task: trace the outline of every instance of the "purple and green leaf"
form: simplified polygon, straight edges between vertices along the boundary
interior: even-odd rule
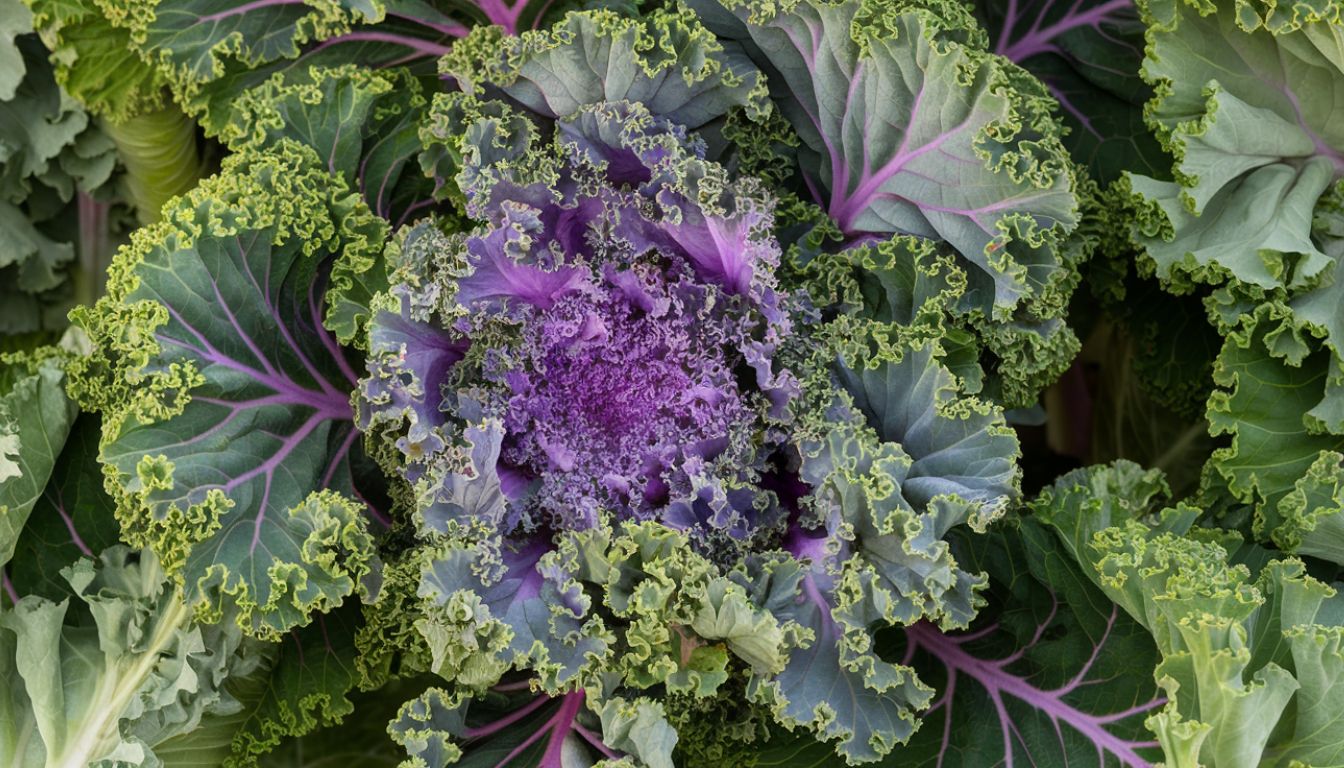
[[[442,690],[432,689],[406,704],[388,729],[415,759],[435,768],[452,765],[462,768],[564,768],[571,765],[589,765],[598,760],[622,756],[602,742],[600,722],[588,708],[582,691],[556,696],[529,692],[526,683],[499,686],[480,696],[457,702]]]
[[[94,557],[117,542],[119,533],[114,504],[103,488],[103,478],[98,463],[98,447],[101,423],[95,414],[83,414],[76,419],[45,489],[37,500],[14,549],[15,562],[23,564],[8,574],[9,582],[19,595],[37,594],[58,601],[70,595],[70,585],[59,572],[82,557]]]
[[[350,401],[357,363],[323,326],[326,287],[338,255],[356,265],[381,246],[385,228],[341,182],[327,174],[308,149],[285,141],[279,154],[231,157],[222,172],[186,197],[135,245],[117,255],[108,298],[80,316],[94,341],[96,355],[80,363],[79,388],[88,406],[105,413],[101,458],[110,481],[120,489],[117,502],[126,538],[153,547],[170,570],[180,570],[192,595],[204,594],[212,604],[226,594],[244,608],[240,619],[262,635],[278,634],[359,591],[374,564],[368,527],[382,517],[369,503],[377,489],[356,486],[362,454]]]
[[[904,631],[904,655],[939,692],[905,758],[911,764],[943,767],[1055,765],[1146,768],[1162,754],[1143,723],[1165,703],[1147,670],[1157,663],[1157,650],[1146,630],[1090,584],[1050,530],[1028,519],[981,537],[961,537],[963,561],[990,573],[989,607],[966,633],[944,633],[922,622]]]
[[[1050,766],[1148,768],[1162,753],[1144,721],[1166,703],[1148,672],[1158,661],[1156,648],[1146,630],[1091,585],[1053,534],[1029,519],[982,534],[957,537],[959,556],[967,566],[989,573],[988,606],[968,631],[945,632],[925,622],[879,634],[879,652],[896,662],[911,665],[936,692],[928,709],[920,715],[921,725],[907,745],[898,748],[877,765],[951,768]],[[760,765],[837,767],[843,763],[822,744],[779,733],[762,751]]]

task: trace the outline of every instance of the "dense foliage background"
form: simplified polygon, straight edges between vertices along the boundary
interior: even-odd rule
[[[1344,8],[1340,0],[563,0],[0,0],[0,765],[17,767],[620,766],[1344,766],[1344,608],[1344,346]]]

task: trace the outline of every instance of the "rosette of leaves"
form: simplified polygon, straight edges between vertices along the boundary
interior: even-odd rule
[[[389,252],[390,288],[374,300],[367,345],[370,375],[360,382],[359,419],[387,468],[406,482],[418,545],[389,577],[421,598],[372,625],[419,648],[417,661],[448,682],[407,704],[392,730],[418,761],[437,766],[469,755],[554,756],[569,750],[671,766],[683,730],[703,734],[705,719],[735,713],[722,743],[750,743],[775,722],[806,731],[852,762],[874,761],[909,737],[930,694],[908,667],[881,660],[873,650],[872,627],[929,620],[952,628],[970,621],[982,578],[959,567],[942,537],[959,524],[983,527],[1017,495],[1016,440],[996,406],[963,395],[935,337],[953,288],[902,268],[889,281],[893,303],[921,308],[910,317],[821,324],[804,295],[780,289],[773,198],[755,179],[732,177],[681,119],[707,126],[753,92],[750,73],[707,68],[656,90],[667,64],[613,56],[565,107],[521,108],[507,85],[436,98],[427,137],[435,173],[454,184],[475,229],[445,234],[431,220],[402,232]],[[524,65],[514,83],[523,95],[548,78]],[[581,33],[597,23],[623,28],[609,16],[579,16],[566,22]],[[911,238],[895,241],[893,259],[924,254]],[[568,61],[566,49],[550,47],[547,67]],[[548,38],[521,37],[524,51]]]

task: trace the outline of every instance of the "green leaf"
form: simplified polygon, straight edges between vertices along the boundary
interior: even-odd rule
[[[67,92],[93,113],[116,123],[164,108],[166,79],[150,64],[142,60],[132,47],[132,33],[127,27],[127,13],[133,4],[120,4],[111,0],[25,0],[32,10],[35,27],[50,50],[58,81]]]
[[[338,255],[356,262],[380,250],[386,227],[346,187],[319,167],[312,150],[282,141],[274,153],[231,156],[220,173],[181,199],[161,223],[143,230],[113,264],[108,297],[77,315],[95,344],[95,355],[79,363],[75,388],[86,405],[104,413],[102,456],[126,539],[154,548],[170,571],[184,579],[190,596],[205,595],[215,613],[221,601],[239,606],[239,620],[260,636],[274,636],[365,588],[362,582],[375,566],[365,505],[350,500],[361,456],[349,401],[355,366],[323,327],[324,289]]]
[[[1142,0],[1138,3],[1149,28],[1143,74],[1157,94],[1146,113],[1160,140],[1175,157],[1175,183],[1131,176],[1133,191],[1145,201],[1146,211],[1136,223],[1135,238],[1144,246],[1162,278],[1184,288],[1194,282],[1220,284],[1230,279],[1265,289],[1297,289],[1307,286],[1327,269],[1330,261],[1311,239],[1312,212],[1319,198],[1344,167],[1344,133],[1340,130],[1338,89],[1344,73],[1344,44],[1335,33],[1336,15],[1304,6],[1278,10],[1273,3],[1226,0]]]
[[[0,365],[0,568],[8,563],[30,515],[46,488],[78,411],[64,392],[65,375],[58,357],[32,363],[21,358]]]
[[[1146,202],[1136,222],[1136,236],[1161,277],[1181,287],[1191,281],[1218,284],[1230,278],[1263,288],[1303,287],[1330,263],[1311,240],[1309,231],[1313,206],[1331,182],[1332,170],[1328,161],[1318,159],[1307,163],[1301,170],[1282,164],[1261,167],[1226,185],[1198,214],[1189,211],[1179,184],[1134,176],[1129,179],[1132,190]]]
[[[1076,226],[1078,210],[1072,164],[1059,140],[1061,128],[1050,113],[1053,104],[1040,84],[972,46],[938,39],[943,30],[930,14],[896,4],[881,9],[855,1],[832,5],[802,1],[787,12],[768,4],[734,0],[722,3],[697,0],[693,5],[713,31],[725,38],[741,41],[769,78],[772,97],[803,141],[797,158],[812,195],[847,236],[909,234],[946,241],[957,251],[969,279],[966,303],[999,320],[1030,299],[1043,300],[1069,278],[1059,253],[1063,237]]]
[[[1060,137],[1064,130],[1052,113],[1054,104],[1039,81],[981,49],[983,35],[963,5],[939,3],[938,14],[918,3],[803,2],[783,8],[750,0],[696,0],[692,5],[715,34],[741,44],[767,76],[772,100],[798,136],[797,150],[779,150],[801,173],[800,195],[818,204],[833,221],[838,237],[850,245],[904,234],[945,243],[966,283],[953,309],[984,351],[989,378],[983,393],[1011,407],[1029,407],[1047,384],[1061,374],[1077,351],[1078,341],[1062,320],[1087,243],[1074,236],[1083,191]]]
[[[90,120],[89,115],[59,87],[47,52],[36,34],[31,34],[31,16],[27,8],[13,0],[0,4],[0,60],[0,116],[0,272],[0,334],[48,333],[62,329],[76,286],[72,284],[79,219],[78,193],[107,194],[106,185],[117,161],[112,143]]]
[[[968,631],[951,633],[923,624],[888,633],[887,640],[912,658],[915,669],[938,693],[912,742],[886,762],[891,765],[965,767],[1005,764],[1146,767],[1159,752],[1144,725],[1145,718],[1163,705],[1156,683],[1146,674],[1159,660],[1152,639],[1142,627],[1090,583],[1051,530],[1029,519],[1000,525],[985,536],[958,536],[963,563],[989,574],[988,605]]]
[[[24,77],[26,67],[23,55],[16,43],[19,36],[32,32],[33,28],[31,11],[19,0],[3,0],[0,4],[0,101],[8,101],[14,98],[17,90]]]
[[[958,397],[957,381],[937,359],[933,343],[907,348],[898,359],[841,360],[836,367],[838,384],[853,397],[853,403],[881,439],[899,445],[913,460],[900,487],[903,496],[917,510],[939,499],[954,498],[974,505],[971,525],[979,529],[999,515],[1019,492],[1018,441],[1015,432],[1005,424],[1001,410],[972,398]]]
[[[418,133],[427,105],[420,82],[405,69],[375,71],[352,65],[333,68],[310,68],[304,72],[280,72],[261,85],[244,92],[234,104],[236,120],[219,131],[234,152],[261,149],[285,136],[313,148],[330,172],[340,174],[351,188],[358,190],[374,213],[397,224],[406,221],[414,209],[422,207],[432,196],[431,182],[420,173],[415,159],[422,149]]]
[[[243,681],[235,692],[246,704],[245,710],[231,719],[231,759],[225,764],[231,768],[242,768],[266,763],[279,765],[279,756],[271,752],[279,745],[288,744],[287,751],[298,741],[317,731],[347,721],[358,723],[368,717],[366,712],[350,718],[355,706],[347,696],[356,688],[359,677],[356,665],[355,637],[359,620],[359,607],[346,605],[329,613],[316,615],[308,626],[291,630],[268,652],[270,661],[254,682]],[[383,727],[382,735],[389,752],[392,746]]]
[[[627,18],[609,9],[571,13],[549,30],[529,31],[515,37],[504,37],[498,28],[481,28],[455,46],[441,64],[441,72],[454,78],[466,93],[483,97],[501,95],[530,112],[545,118],[568,118],[584,107],[604,102],[627,101],[644,103],[650,113],[697,131],[722,120],[732,107],[744,107],[753,116],[770,108],[765,104],[761,74],[740,52],[726,48],[687,8],[656,8],[642,18]]]
[[[1212,433],[1231,435],[1232,445],[1215,451],[1210,461],[1237,499],[1257,505],[1256,534],[1269,537],[1283,523],[1279,506],[1322,452],[1344,449],[1344,436],[1321,432],[1311,424],[1306,414],[1322,400],[1332,360],[1324,349],[1301,357],[1279,313],[1270,305],[1263,305],[1227,338],[1213,374],[1219,389],[1210,397],[1208,415]],[[1286,352],[1278,343],[1290,344]]]
[[[214,627],[193,624],[192,610],[150,554],[116,546],[103,553],[97,561],[82,559],[64,571],[74,596],[57,604],[39,596],[26,597],[11,609],[0,610],[0,670],[8,684],[0,697],[0,758],[5,764],[52,768],[88,764],[162,766],[153,748],[198,726],[203,716],[236,708],[239,704],[218,686],[231,670],[256,663],[239,649],[242,635],[232,621]]]
[[[1168,765],[1260,766],[1265,764],[1330,765],[1344,758],[1338,687],[1328,683],[1344,673],[1344,595],[1307,575],[1302,562],[1290,558],[1264,561],[1256,574],[1229,553],[1242,545],[1236,533],[1191,527],[1199,511],[1188,507],[1155,511],[1162,499],[1160,474],[1140,475],[1131,464],[1081,470],[1064,477],[1034,504],[1037,513],[1075,553],[1086,575],[1151,633],[1163,657],[1154,674],[1169,702],[1146,722],[1161,743]],[[1143,490],[1130,493],[1136,481]]]
[[[1060,105],[1062,118],[1071,131],[1063,140],[1075,159],[1089,168],[1093,177],[1105,185],[1127,170],[1162,176],[1170,162],[1144,123],[1142,106],[1152,93],[1138,73],[1143,57],[1143,26],[1134,3],[1127,0],[1027,0],[1015,4],[980,0],[974,5],[990,36],[990,50],[1017,63],[1040,79]]]
[[[259,768],[396,768],[405,756],[387,733],[388,722],[395,717],[398,707],[408,696],[401,692],[407,685],[392,685],[390,689],[352,696],[357,716],[347,717],[342,723],[315,731],[305,736],[287,739],[259,760]]]
[[[118,543],[119,529],[114,513],[114,504],[103,488],[103,477],[98,462],[98,449],[102,425],[95,414],[81,414],[74,422],[44,491],[34,505],[27,524],[19,537],[14,553],[15,566],[9,574],[11,582],[19,595],[37,594],[57,602],[71,595],[70,585],[61,574],[61,570],[82,557],[90,557]]]
[[[295,2],[242,3],[231,0],[133,0],[129,13],[136,46],[160,63],[177,83],[189,91],[192,84],[209,81],[225,73],[225,59],[235,58],[251,66],[299,56],[302,43],[312,40],[320,41],[348,31],[353,24],[382,20],[383,7],[379,0],[332,0],[319,6]]]
[[[631,701],[616,697],[602,702],[599,714],[602,725],[603,740],[616,749],[629,753],[650,768],[673,768],[672,756],[677,740],[677,733],[667,722],[662,705],[652,699],[642,698]]]
[[[163,203],[192,187],[204,172],[197,146],[195,128],[180,110],[164,98],[166,82],[157,69],[132,50],[135,34],[130,28],[138,11],[138,4],[98,0],[29,0],[36,28],[50,50],[57,82],[91,113],[105,119],[103,127],[115,145],[125,168],[125,194],[143,224],[156,221]]]

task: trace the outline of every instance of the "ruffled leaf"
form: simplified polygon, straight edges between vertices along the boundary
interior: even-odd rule
[[[441,62],[441,70],[469,94],[507,97],[511,102],[538,116],[550,119],[572,117],[580,108],[604,102],[639,102],[652,114],[697,131],[723,119],[734,106],[756,113],[766,109],[760,73],[740,51],[728,49],[687,10],[657,8],[641,19],[625,18],[610,10],[573,13],[551,28],[506,38],[490,28],[478,30]]]
[[[1270,560],[1256,573],[1231,559],[1230,549],[1241,545],[1235,533],[1190,528],[1197,511],[1184,506],[1153,513],[1162,496],[1153,484],[1162,482],[1159,475],[1140,478],[1132,465],[1086,469],[1064,477],[1036,503],[1036,510],[1075,550],[1087,576],[1153,634],[1163,658],[1154,675],[1170,701],[1146,722],[1161,744],[1169,764],[1256,766],[1271,758],[1303,764],[1329,764],[1340,759],[1339,716],[1328,682],[1344,671],[1338,592],[1308,575],[1300,560]],[[1136,479],[1149,489],[1136,498],[1124,495],[1123,490]]]
[[[1341,77],[1341,44],[1332,31],[1332,15],[1308,9],[1276,10],[1272,3],[1192,2],[1185,0],[1152,0],[1140,3],[1150,33],[1143,73],[1159,94],[1147,109],[1147,117],[1168,150],[1176,157],[1174,183],[1132,175],[1133,190],[1147,205],[1135,224],[1135,235],[1155,264],[1160,277],[1178,286],[1236,281],[1264,289],[1297,289],[1308,285],[1328,268],[1330,260],[1311,239],[1312,209],[1344,166],[1344,137],[1338,130],[1337,100],[1328,97]]]
[[[234,156],[221,173],[181,200],[162,224],[140,231],[134,245],[117,255],[108,296],[79,317],[96,345],[94,357],[79,363],[74,387],[85,404],[104,413],[104,437],[101,454],[126,538],[154,547],[169,569],[186,580],[189,594],[234,601],[242,608],[239,618],[258,634],[273,634],[303,622],[313,610],[328,607],[359,591],[373,564],[364,506],[340,495],[357,493],[352,466],[361,460],[349,397],[354,380],[352,364],[322,324],[325,284],[338,254],[354,262],[380,246],[384,228],[340,182],[318,169],[312,151],[283,142],[277,154]]]
[[[243,93],[234,103],[235,120],[220,129],[220,136],[236,152],[263,148],[287,137],[312,148],[329,171],[340,175],[351,188],[360,192],[372,212],[397,226],[430,201],[430,182],[421,175],[414,159],[421,149],[418,131],[427,106],[419,82],[405,69],[374,71],[351,65],[332,68],[315,68],[277,73],[264,83]],[[370,295],[376,286],[364,290]]]
[[[1035,85],[1004,70],[997,60],[969,45],[933,42],[941,30],[928,15],[898,6],[880,12],[859,2],[831,5],[800,3],[788,13],[736,0],[723,8],[703,2],[693,4],[717,35],[742,42],[770,77],[773,98],[803,140],[798,160],[811,193],[847,236],[908,234],[948,241],[967,266],[971,304],[998,319],[1067,276],[1059,254],[1063,237],[1077,224],[1072,165],[1058,139],[1060,128],[1050,115],[1049,98]]]
[[[64,392],[65,376],[59,357],[52,357],[45,360],[16,359],[0,364],[0,568],[9,562],[30,515],[42,498],[78,412]]]
[[[1063,122],[1071,131],[1062,139],[1076,160],[1087,166],[1097,181],[1107,185],[1125,171],[1161,176],[1170,162],[1144,123],[1142,106],[1152,92],[1138,75],[1143,56],[1143,26],[1134,0],[1032,0],[1010,4],[983,0],[974,5],[990,36],[990,50],[1024,67],[1043,82],[1060,105]]]

